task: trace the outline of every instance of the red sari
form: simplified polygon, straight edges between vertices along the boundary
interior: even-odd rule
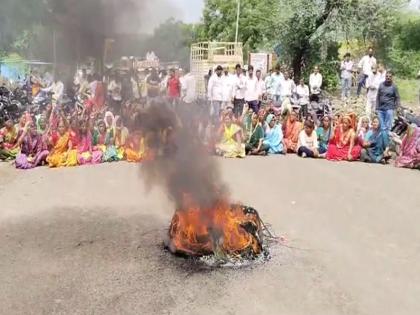
[[[352,159],[350,160],[359,160],[361,152],[361,148],[359,144],[357,144],[356,135],[353,129],[350,129],[345,132],[340,124],[335,130],[333,139],[331,139],[327,152],[327,157],[326,155],[327,160],[335,161],[339,161],[348,160],[348,157],[351,144],[353,140],[354,145],[351,151],[351,155]]]

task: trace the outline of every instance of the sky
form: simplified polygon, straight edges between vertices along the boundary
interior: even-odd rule
[[[183,18],[182,16],[183,21],[187,22],[188,23],[193,22],[197,22],[200,20],[203,7],[204,7],[204,0],[172,0],[171,2],[175,3],[180,9],[182,12]]]

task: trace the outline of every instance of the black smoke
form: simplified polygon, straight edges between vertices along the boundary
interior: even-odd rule
[[[147,138],[147,145],[155,154],[155,159],[141,164],[141,176],[147,188],[151,188],[156,185],[164,188],[171,200],[173,200],[177,208],[181,210],[189,206],[184,197],[188,196],[193,203],[204,209],[209,209],[219,201],[227,199],[229,193],[228,188],[222,180],[221,173],[216,160],[212,158],[199,135],[199,128],[205,120],[196,107],[189,105],[180,105],[176,107],[176,111],[166,104],[161,103],[151,107],[143,116],[137,126]]]

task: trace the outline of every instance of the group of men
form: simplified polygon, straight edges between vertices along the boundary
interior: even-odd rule
[[[370,117],[375,114],[380,118],[382,127],[388,131],[391,129],[396,108],[400,105],[400,96],[397,88],[393,81],[393,75],[390,71],[386,71],[385,67],[381,64],[377,64],[377,60],[374,56],[374,51],[372,47],[369,47],[367,54],[361,58],[355,70],[354,63],[351,59],[350,53],[346,53],[344,59],[341,64],[342,98],[347,99],[350,97],[353,78],[353,73],[359,73],[359,79],[357,85],[357,98],[361,95],[364,87],[366,90],[366,94],[367,98],[365,110],[366,115]]]
[[[211,112],[213,116],[218,117],[221,109],[232,108],[234,114],[239,117],[242,113],[244,104],[247,103],[252,110],[257,113],[261,106],[263,99],[271,102],[273,106],[281,110],[291,109],[291,104],[296,103],[302,107],[307,106],[311,100],[318,100],[321,93],[322,81],[323,79],[318,67],[316,66],[309,79],[309,86],[306,85],[302,78],[297,86],[293,77],[289,71],[277,66],[274,71],[270,70],[263,79],[261,69],[255,70],[252,65],[243,68],[237,63],[234,73],[230,73],[228,67],[217,66],[215,73],[210,76],[207,87],[207,95],[211,105]]]

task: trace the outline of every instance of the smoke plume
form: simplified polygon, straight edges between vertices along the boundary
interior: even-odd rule
[[[181,210],[187,208],[191,201],[202,209],[211,208],[219,201],[228,197],[228,189],[221,179],[221,173],[215,160],[211,158],[199,136],[199,124],[206,120],[205,116],[199,114],[196,109],[192,110],[190,106],[178,106],[176,112],[164,104],[158,104],[151,107],[141,120],[138,127],[143,131],[147,138],[149,149],[156,153],[156,157],[151,161],[141,164],[141,177],[149,189],[156,185],[163,187],[174,202],[177,208]]]

